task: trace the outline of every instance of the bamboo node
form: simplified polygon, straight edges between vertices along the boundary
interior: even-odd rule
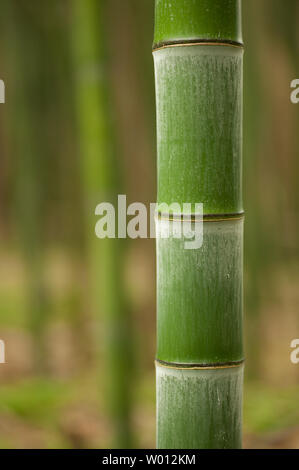
[[[152,47],[152,52],[155,52],[162,49],[173,47],[178,47],[199,46],[205,45],[212,46],[220,46],[233,47],[241,49],[245,49],[244,48],[243,44],[236,42],[231,41],[227,41],[221,40],[223,41],[211,40],[199,40],[197,41],[179,42],[175,42],[158,44],[154,44],[153,49]]]
[[[241,367],[245,363],[244,359],[240,361],[223,363],[200,364],[184,364],[170,363],[156,359],[155,362],[155,366],[161,366],[167,368],[179,370],[197,370],[220,369],[225,369],[230,368]]]

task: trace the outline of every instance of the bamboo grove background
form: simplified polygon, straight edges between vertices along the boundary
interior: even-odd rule
[[[99,241],[92,235],[96,218],[93,214],[96,204],[105,200],[113,201],[116,194],[127,194],[128,203],[136,201],[148,203],[156,199],[154,78],[151,48],[153,33],[153,0],[0,0],[0,77],[6,84],[6,103],[0,106],[0,335],[6,344],[6,365],[0,365],[0,448],[71,447],[153,447],[155,442],[155,382],[153,361],[155,353],[155,260],[153,240]],[[245,236],[245,320],[246,364],[244,410],[244,447],[299,447],[299,367],[290,363],[290,341],[299,336],[299,248],[299,141],[298,136],[299,106],[290,102],[290,81],[299,76],[298,0],[243,0],[244,58],[244,203],[246,211]]]

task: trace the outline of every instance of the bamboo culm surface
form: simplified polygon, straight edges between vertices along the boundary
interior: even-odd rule
[[[157,237],[157,352],[156,369],[157,391],[157,448],[241,448],[243,363],[242,319],[243,213],[241,186],[242,126],[242,68],[243,52],[241,30],[241,9],[239,0],[156,0],[154,45],[153,49],[156,89],[158,170],[158,204],[191,203],[193,212],[196,203],[203,203],[203,243],[200,249],[185,250],[184,239]],[[157,213],[157,234],[168,216],[163,210],[163,222]],[[169,216],[169,225],[174,223]]]

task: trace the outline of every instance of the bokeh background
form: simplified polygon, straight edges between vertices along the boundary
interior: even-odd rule
[[[154,10],[154,0],[0,0],[0,77],[6,84],[6,103],[0,105],[0,336],[6,345],[6,364],[0,364],[0,448],[64,448],[155,447],[155,252],[153,240],[98,240],[94,234],[96,204],[106,200],[114,203],[117,194],[126,194],[128,203],[139,201],[146,204],[155,201],[156,180],[154,79],[151,51]],[[290,102],[290,81],[299,77],[299,0],[243,0],[243,23],[246,48],[244,72],[244,193],[246,213],[245,248],[245,332],[247,361],[244,400],[244,447],[299,448],[299,366],[290,362],[290,341],[299,336],[299,216],[299,106]]]

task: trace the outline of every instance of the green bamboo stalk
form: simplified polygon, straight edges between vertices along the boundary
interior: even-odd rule
[[[11,100],[8,107],[10,129],[13,153],[16,158],[15,199],[15,211],[17,235],[25,270],[26,300],[26,306],[29,328],[32,333],[34,365],[37,373],[45,374],[48,368],[47,353],[45,338],[46,328],[50,313],[49,294],[45,278],[45,226],[46,182],[47,153],[44,142],[45,136],[39,126],[45,117],[45,104],[43,98],[45,91],[45,79],[44,70],[45,60],[43,35],[33,19],[30,10],[14,1],[3,2],[3,14],[5,11],[7,34],[7,42],[10,52],[10,67],[12,72],[11,91]]]
[[[75,91],[78,120],[78,132],[81,158],[82,180],[86,213],[86,236],[87,254],[91,285],[89,291],[97,313],[101,312],[105,327],[103,336],[106,364],[105,373],[101,372],[101,381],[106,383],[106,395],[114,432],[113,447],[126,448],[132,445],[132,438],[130,418],[131,412],[131,394],[132,362],[131,339],[132,333],[129,312],[124,285],[124,240],[116,239],[97,239],[94,232],[96,220],[94,214],[97,204],[106,201],[117,204],[117,194],[120,190],[120,179],[114,143],[115,141],[109,103],[110,94],[106,55],[105,20],[105,1],[91,0],[73,0],[72,5],[72,44],[76,81]]]
[[[192,203],[191,217],[194,221],[196,203],[203,203],[203,246],[197,249],[185,249],[184,238],[157,238],[157,448],[241,448],[243,357],[242,325],[243,215],[241,188],[242,96],[242,59],[241,12],[239,0],[156,0],[154,48],[156,91],[158,167],[158,197],[157,234],[161,232],[165,223],[173,228],[177,224],[163,208],[163,219],[159,213],[162,203]]]

